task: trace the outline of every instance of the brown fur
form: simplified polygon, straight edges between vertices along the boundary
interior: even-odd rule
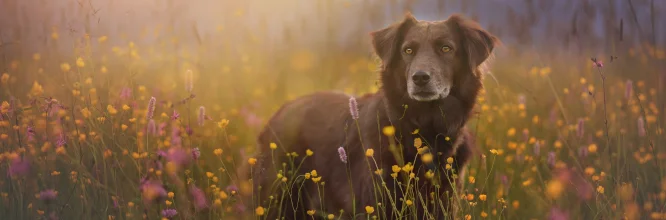
[[[452,210],[452,204],[448,202],[453,189],[444,168],[448,156],[455,159],[453,168],[460,176],[464,175],[464,168],[474,151],[471,135],[465,130],[465,124],[471,115],[478,92],[482,89],[481,76],[477,67],[488,58],[498,41],[474,22],[457,15],[451,16],[448,20],[429,23],[417,20],[408,13],[403,21],[372,33],[373,45],[377,54],[384,61],[381,73],[382,87],[379,92],[358,98],[359,118],[356,122],[350,115],[349,96],[342,94],[322,92],[303,97],[286,104],[275,114],[258,137],[258,161],[253,170],[254,204],[268,208],[270,195],[274,196],[267,219],[276,219],[278,199],[283,198],[282,215],[287,219],[304,219],[306,210],[318,210],[317,214],[330,213],[337,215],[344,209],[344,219],[350,219],[354,207],[357,213],[365,213],[365,206],[374,206],[380,219],[395,218],[384,187],[375,187],[372,182],[381,183],[384,179],[387,189],[400,198],[400,191],[394,192],[394,181],[390,175],[392,166],[398,163],[389,150],[389,140],[380,129],[391,124],[396,130],[395,141],[402,151],[404,161],[413,161],[418,155],[414,142],[413,130],[419,129],[419,134],[435,156],[435,166],[426,166],[417,158],[413,171],[419,178],[419,192],[425,196],[438,191],[436,199],[444,203],[435,205],[414,201],[419,219],[426,219],[425,213],[433,214],[428,218],[440,219]],[[441,63],[431,63],[451,70],[450,76],[438,76],[452,81],[451,93],[445,98],[421,103],[408,97],[406,72],[412,61],[401,54],[403,43],[416,40],[423,48],[443,36],[454,44],[454,54],[428,58]],[[303,158],[307,149],[314,151],[314,155],[305,159],[296,174],[284,173],[290,179],[316,169],[326,186],[318,189],[311,180],[302,181],[303,177],[290,187],[275,178],[285,162],[288,170],[294,170],[287,161],[286,152],[298,152],[295,167]],[[374,149],[374,158],[378,167],[371,161],[372,172],[378,168],[384,170],[381,176],[371,173],[363,151],[368,148]],[[429,167],[439,174],[440,189],[435,191],[435,186],[426,180],[424,174]],[[337,150],[341,145],[346,151],[348,164],[342,163]],[[282,188],[291,187],[292,194],[281,195]],[[268,147],[271,142],[278,144],[278,149],[272,150]],[[384,198],[382,209],[376,206],[376,201]],[[402,206],[402,201],[396,201],[397,208]],[[458,190],[461,182],[455,180]],[[355,207],[351,206],[355,196]],[[356,217],[367,218],[362,214]],[[321,200],[318,195],[325,195]]]

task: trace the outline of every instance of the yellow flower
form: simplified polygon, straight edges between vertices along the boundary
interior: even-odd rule
[[[220,191],[219,195],[220,199],[224,200],[228,198],[228,196],[226,192],[222,191]]]
[[[98,38],[98,42],[101,43],[105,42],[108,38],[107,36],[102,36]]]
[[[223,119],[219,122],[218,123],[218,127],[220,128],[224,128],[229,124],[229,120],[225,119]]]
[[[448,157],[447,160],[448,165],[449,164],[453,164],[454,160],[453,157]]]
[[[422,162],[428,164],[432,162],[433,160],[433,155],[430,153],[425,153],[427,154],[423,154],[421,157]]]
[[[255,209],[255,214],[259,216],[263,216],[265,213],[265,211],[263,207],[259,206]]]
[[[33,86],[30,92],[31,95],[34,96],[40,96],[44,91],[42,85],[41,85],[36,81],[34,81]]]
[[[122,131],[124,131],[129,127],[127,125],[123,124],[121,126]]]
[[[305,179],[310,179],[311,175],[310,173],[305,173],[304,176]]]
[[[327,218],[328,220],[332,220],[335,219],[335,215],[331,214],[328,214]]]
[[[317,171],[315,170],[313,170],[310,172],[313,177],[317,177],[318,175]]]
[[[314,183],[318,183],[320,181],[322,177],[313,177],[312,180]]]
[[[255,165],[257,161],[257,159],[255,158],[250,158],[249,157],[248,162],[250,165]]]
[[[445,170],[451,170],[452,168],[451,164],[446,164],[445,168],[447,169]]]
[[[407,173],[411,172],[413,170],[413,166],[410,164],[406,164],[406,165],[402,167],[402,170]]]
[[[392,126],[387,126],[383,128],[383,131],[382,129],[384,135],[389,136],[393,136],[395,133],[395,128]]]
[[[400,172],[401,168],[397,165],[393,165],[392,167],[392,171],[395,173],[396,173]]]
[[[173,203],[171,201],[167,200],[166,199],[165,203],[168,207],[169,206]]]
[[[306,151],[306,155],[308,156],[312,156],[314,153],[312,150],[308,149]]]
[[[211,172],[206,172],[206,176],[209,178],[211,178],[215,175]]]
[[[173,198],[175,196],[174,192],[170,192],[166,195],[168,195],[168,198]]]
[[[476,183],[475,182],[475,177],[471,176],[469,177],[468,178],[469,182],[472,184]]]
[[[378,169],[374,171],[374,173],[381,176],[383,172],[383,170],[382,169]]]
[[[479,196],[479,200],[484,201],[486,201],[487,197],[487,195],[485,194],[480,194]]]
[[[428,170],[425,174],[425,176],[427,179],[431,179],[433,178],[435,174],[432,170]]]
[[[277,149],[277,145],[274,143],[270,143],[269,145],[270,149],[274,149],[272,150]]]
[[[555,199],[559,198],[563,190],[563,184],[558,180],[553,180],[548,183],[546,190],[546,194],[550,197]]]
[[[9,80],[9,74],[5,73],[3,73],[1,77],[0,75],[0,82],[3,84],[7,84]]]
[[[116,113],[118,112],[112,105],[108,105],[107,107],[107,111],[112,115],[118,114]]]
[[[0,106],[0,113],[5,114],[9,112],[9,107],[10,107],[8,102],[7,101],[3,101],[1,105]]]
[[[122,106],[122,109],[125,111],[127,111],[131,108],[129,106],[125,104],[125,105]]]
[[[482,218],[485,218],[489,215],[484,211],[482,211],[480,215]]]
[[[221,156],[223,152],[224,151],[220,148],[218,148],[213,151],[214,155],[219,156]]]
[[[215,199],[213,203],[215,206],[221,206],[222,205],[222,201],[219,199]]]
[[[413,204],[412,200],[408,200],[410,199],[406,200],[405,202],[407,206],[411,206]]]
[[[85,65],[85,64],[82,58],[80,56],[76,61],[76,65],[79,67],[84,67]]]
[[[368,157],[373,157],[374,153],[374,150],[372,149],[367,149],[365,153],[365,156]]]
[[[314,210],[308,210],[307,213],[308,215],[312,216],[317,212]]]
[[[415,129],[412,133],[413,134],[418,134],[419,133],[419,129]]]
[[[374,213],[375,209],[374,211],[374,207],[370,206],[366,206],[365,209],[367,214],[371,214]]]
[[[597,192],[601,194],[604,194],[604,187],[602,186],[598,186],[597,188]]]
[[[65,72],[69,72],[71,70],[71,66],[67,63],[62,63],[61,66],[60,65],[62,71]]]
[[[81,108],[81,114],[82,114],[84,118],[88,118],[91,114],[91,113],[87,108],[83,108],[82,110]]]
[[[107,73],[108,71],[108,69],[104,66],[103,65],[100,69],[100,72],[103,73]]]
[[[423,143],[421,139],[419,138],[415,138],[414,142],[414,146],[417,148],[420,148],[421,147]]]
[[[588,147],[588,151],[591,153],[595,153],[597,150],[597,145],[595,144],[590,144]]]
[[[467,194],[466,198],[469,202],[470,201],[474,200],[474,195],[470,193],[471,194]]]
[[[287,180],[287,177],[282,177],[281,181],[283,182],[287,182],[288,178]]]
[[[514,128],[510,128],[507,132],[507,136],[510,137],[514,136],[516,133],[516,129]]]

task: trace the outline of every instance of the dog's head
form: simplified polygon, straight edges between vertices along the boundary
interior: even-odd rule
[[[402,21],[380,30],[371,33],[372,41],[376,54],[382,59],[384,80],[388,79],[394,85],[384,85],[396,87],[411,99],[424,102],[437,100],[445,98],[456,88],[456,84],[466,77],[479,77],[477,69],[489,56],[498,41],[496,37],[481,28],[476,22],[464,18],[460,15],[453,15],[446,20],[433,22],[416,20],[409,12]]]

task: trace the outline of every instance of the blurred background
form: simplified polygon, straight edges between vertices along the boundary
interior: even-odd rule
[[[162,115],[158,122],[166,123],[176,109],[188,120],[196,118],[196,106],[206,106],[206,117],[215,122],[226,119],[231,120],[223,136],[214,123],[195,129],[188,147],[197,147],[204,152],[202,170],[215,170],[222,163],[242,163],[253,154],[256,133],[280,105],[301,95],[323,90],[338,90],[357,95],[378,91],[377,59],[370,45],[369,33],[401,20],[406,10],[423,20],[440,20],[458,12],[477,21],[505,44],[496,50],[490,71],[484,82],[486,90],[479,102],[479,114],[469,125],[474,127],[484,154],[498,157],[492,169],[481,159],[472,164],[471,175],[477,175],[478,183],[470,180],[468,193],[488,195],[488,202],[500,199],[508,203],[489,204],[473,210],[474,216],[497,212],[512,219],[535,218],[544,220],[544,215],[569,216],[573,219],[593,219],[600,214],[608,219],[640,216],[639,209],[657,219],[665,217],[666,182],[662,182],[666,169],[657,159],[666,159],[666,154],[659,147],[664,120],[660,115],[666,101],[663,96],[666,71],[666,0],[285,0],[236,0],[0,0],[0,75],[7,76],[0,85],[0,101],[14,100],[24,106],[31,106],[49,96],[58,99],[70,113],[78,115],[83,108],[92,110],[89,130],[116,129],[130,117],[139,117],[137,124],[129,124],[127,136],[103,131],[85,144],[109,150],[109,155],[145,151],[141,132],[146,131],[145,108],[151,95],[159,100],[156,115]],[[117,201],[136,201],[137,193],[123,188],[128,184],[138,185],[143,166],[126,168],[125,183],[105,183],[114,174],[104,173],[89,177],[102,183],[81,191],[115,191],[114,196],[101,195],[106,203],[91,204],[74,200],[71,206],[87,207],[93,211],[61,210],[62,217],[92,215]],[[583,186],[592,188],[583,194],[573,192],[565,197],[550,184],[568,181],[561,173],[551,172],[552,167],[567,167],[584,178]],[[21,132],[31,124],[47,143],[55,137],[36,116],[22,116]],[[107,105],[120,109],[125,103],[131,106],[133,115],[106,123],[91,118],[108,115]],[[68,179],[56,180],[39,177],[41,185],[68,191]],[[42,164],[39,172],[48,173],[56,169],[67,174],[77,162],[69,161],[55,167]],[[209,153],[220,147],[224,149],[224,161],[216,161]],[[84,162],[77,172],[98,169],[96,162]],[[161,134],[155,145],[164,149],[169,135]],[[108,158],[105,150],[92,150],[92,155]],[[0,182],[3,192],[13,192],[7,182]],[[219,189],[231,184],[222,174]],[[111,146],[99,144],[99,140],[122,142]],[[22,199],[20,210],[34,214]],[[0,214],[13,212],[11,205],[0,209]],[[590,58],[601,60],[603,68],[597,68]],[[13,142],[8,140],[2,151],[9,152]],[[107,164],[130,163],[121,158]],[[85,151],[70,150],[70,154],[81,156]],[[186,70],[192,70],[193,80],[187,79]],[[13,134],[7,125],[0,133]],[[633,197],[621,197],[630,188]],[[248,183],[233,183],[244,190]],[[133,93],[127,101],[127,89]],[[602,69],[606,82],[599,77]],[[552,200],[543,198],[557,194]],[[501,149],[507,153],[492,153]]]

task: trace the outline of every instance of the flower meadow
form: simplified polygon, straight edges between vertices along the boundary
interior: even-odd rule
[[[348,49],[335,45],[303,46],[290,37],[283,39],[283,47],[274,47],[268,33],[230,25],[218,25],[212,35],[201,36],[188,32],[192,27],[147,26],[138,34],[74,31],[64,26],[49,26],[43,42],[33,50],[13,53],[10,44],[1,44],[3,58],[0,62],[0,176],[0,219],[263,219],[270,208],[281,205],[254,201],[250,171],[256,163],[256,135],[274,112],[283,104],[300,96],[317,91],[336,90],[357,96],[381,90],[377,81],[378,59],[368,54],[370,43],[360,40]],[[462,180],[463,189],[454,193],[452,199],[460,211],[456,219],[666,219],[666,141],[663,137],[666,72],[664,48],[650,43],[624,44],[607,53],[590,49],[579,52],[532,50],[508,43],[498,50],[485,78],[474,116],[467,125],[475,135],[478,151]],[[286,168],[274,178],[278,187],[293,184],[317,184],[324,188],[328,177],[319,175],[316,170],[298,174]],[[379,211],[390,208],[390,204],[362,204],[364,218],[376,219]],[[308,218],[340,219],[340,210],[307,210]],[[392,170],[375,170],[376,174],[389,173],[395,178],[400,173],[410,175],[415,167],[394,165]],[[310,150],[303,152],[287,152],[296,164],[319,152]],[[414,198],[400,198],[406,211],[416,199],[435,200],[426,195],[412,195]],[[356,103],[350,102],[350,114],[358,120]],[[272,142],[270,147],[278,154],[284,147]],[[341,146],[338,155],[345,163],[348,156]],[[382,134],[392,136],[395,131],[387,126]],[[413,181],[410,177],[402,186],[408,191]],[[250,16],[239,10],[230,17]],[[369,151],[365,155],[371,162],[375,152]],[[403,219],[415,219],[407,211]]]

